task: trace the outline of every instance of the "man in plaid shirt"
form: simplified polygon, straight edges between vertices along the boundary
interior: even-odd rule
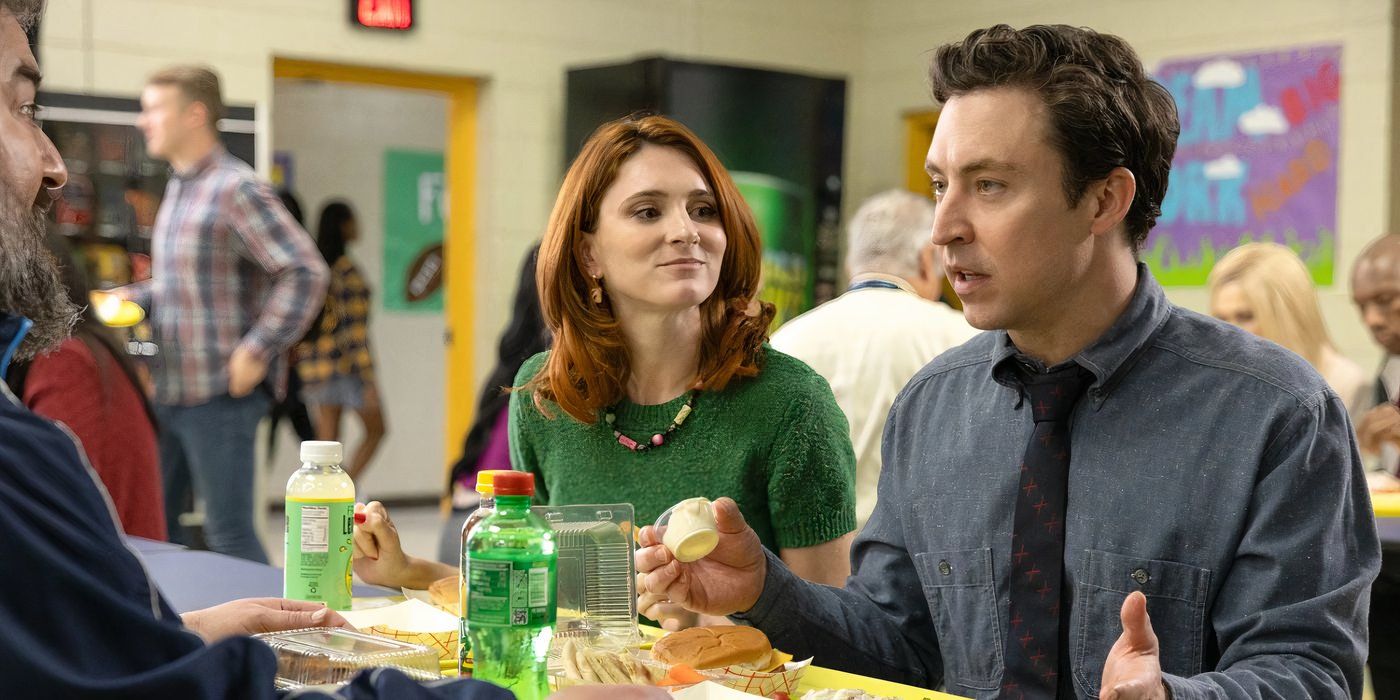
[[[254,525],[253,495],[254,433],[273,396],[282,393],[288,368],[278,359],[300,338],[317,313],[327,287],[328,270],[309,235],[296,223],[273,192],[246,164],[227,153],[220,143],[215,126],[223,110],[218,75],[202,67],[175,67],[153,74],[142,94],[139,123],[151,156],[169,161],[173,171],[154,226],[152,279],[133,294],[151,302],[153,327],[162,352],[154,371],[167,518],[172,539],[183,539],[177,516],[184,511],[191,485],[206,503],[205,539],[212,550],[261,562],[267,559]]]

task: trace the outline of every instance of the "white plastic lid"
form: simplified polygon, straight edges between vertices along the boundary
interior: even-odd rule
[[[340,465],[343,460],[343,447],[341,443],[336,441],[302,441],[300,451],[300,458],[302,462],[308,462],[321,465]]]

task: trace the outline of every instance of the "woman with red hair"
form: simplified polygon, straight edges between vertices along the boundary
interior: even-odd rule
[[[853,453],[844,418],[826,381],[803,363],[766,346],[773,306],[756,300],[761,268],[760,238],[752,214],[717,157],[687,127],[662,116],[644,116],[608,122],[594,132],[570,168],[559,193],[539,255],[537,277],[543,315],[555,339],[554,348],[527,361],[517,377],[510,413],[510,444],[513,467],[535,473],[538,497],[550,504],[632,503],[639,523],[651,523],[665,508],[690,497],[733,498],[764,544],[807,579],[841,586],[849,573],[848,553],[855,525]]]
[[[854,458],[846,421],[826,381],[807,365],[766,345],[773,306],[756,300],[761,267],[760,238],[751,213],[724,167],[696,136],[674,120],[653,116],[607,122],[592,135],[566,175],[538,255],[536,277],[542,314],[554,340],[553,349],[528,359],[516,377],[507,420],[512,467],[536,474],[536,495],[549,505],[633,503],[638,524],[649,524],[667,507],[690,497],[731,497],[764,544],[804,578],[840,587],[849,574],[849,548],[855,527]],[[372,502],[356,532],[356,571],[366,582],[422,588],[437,578],[455,575],[454,568],[405,555],[386,511]],[[645,600],[640,611],[675,626],[689,623],[678,609]]]

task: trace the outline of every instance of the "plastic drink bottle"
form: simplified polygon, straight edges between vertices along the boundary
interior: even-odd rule
[[[477,509],[470,514],[462,525],[459,566],[459,610],[461,614],[459,641],[459,676],[466,677],[472,675],[467,663],[467,655],[471,649],[466,622],[466,614],[468,599],[467,581],[469,580],[467,543],[470,532],[484,519],[495,512],[494,497],[494,476],[500,473],[508,473],[510,470],[481,470],[477,475],[475,489],[480,497]]]
[[[473,656],[474,678],[488,681],[513,692],[518,700],[542,700],[548,695],[547,662],[556,616],[556,555],[554,533],[546,521],[529,510],[534,492],[533,473],[507,472],[494,475],[495,513],[484,518],[468,535],[468,594],[464,614]]]
[[[300,456],[303,463],[287,482],[285,505],[285,543],[284,598],[320,602],[334,610],[349,610],[351,606],[351,572],[353,545],[355,489],[350,477],[342,470],[343,450],[341,443],[329,441],[306,441],[301,444]]]

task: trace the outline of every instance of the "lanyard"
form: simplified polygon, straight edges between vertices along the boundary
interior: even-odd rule
[[[0,337],[7,335],[12,336],[7,344],[0,345],[0,381],[4,377],[12,359],[17,351],[25,336],[32,326],[32,320],[16,315],[7,315],[0,311]]]
[[[858,290],[875,288],[884,289],[902,289],[897,285],[888,281],[873,279],[863,281],[850,286],[847,291],[849,292]]]

